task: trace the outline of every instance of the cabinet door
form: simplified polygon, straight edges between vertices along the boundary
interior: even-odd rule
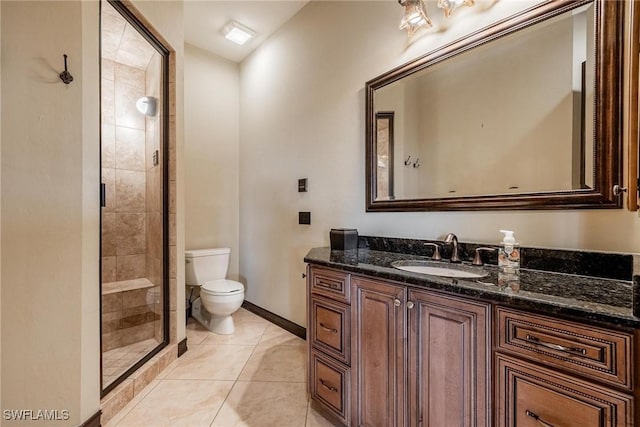
[[[411,290],[409,294],[409,348],[409,390],[408,394],[410,425],[422,427],[478,427],[491,426],[490,383],[490,305],[435,293]]]
[[[352,365],[354,393],[353,406],[353,427],[399,427],[405,424],[405,374],[406,288],[361,278],[352,278]]]

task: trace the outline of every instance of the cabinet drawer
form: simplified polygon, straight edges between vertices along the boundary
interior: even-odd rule
[[[497,355],[498,427],[578,426],[583,427],[624,427],[632,425],[632,397],[592,383],[582,380],[503,355]]]
[[[350,424],[350,370],[349,368],[318,353],[312,349],[310,356],[310,393],[312,398],[318,402],[347,426]]]
[[[311,311],[310,333],[312,346],[319,349],[346,364],[350,366],[350,311],[349,306],[320,297],[312,296],[310,307]]]
[[[498,349],[510,351],[544,364],[556,367],[560,367],[603,382],[630,390],[632,389],[632,336],[628,334],[530,314],[499,307],[497,311],[498,327]]]
[[[342,302],[349,303],[350,301],[350,274],[333,270],[312,267],[310,274],[310,288],[312,294],[322,295]]]

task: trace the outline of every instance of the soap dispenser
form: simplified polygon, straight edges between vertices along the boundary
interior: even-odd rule
[[[501,233],[504,233],[504,238],[498,252],[498,264],[500,272],[508,274],[518,274],[520,266],[520,252],[519,245],[515,240],[513,231],[507,230],[500,230]]]

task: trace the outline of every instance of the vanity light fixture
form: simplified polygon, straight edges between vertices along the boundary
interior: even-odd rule
[[[254,31],[243,25],[235,21],[231,21],[223,27],[222,32],[225,38],[239,45],[244,45],[248,41],[253,38],[256,34]]]
[[[400,29],[407,29],[409,37],[412,35],[423,26],[430,27],[432,26],[431,21],[427,15],[425,6],[423,0],[398,0],[399,4],[405,8],[405,12],[400,24]]]
[[[449,17],[453,12],[456,9],[460,6],[467,6],[471,7],[475,4],[475,0],[438,0],[438,7],[444,10],[445,17]]]
[[[404,7],[405,11],[399,27],[401,29],[407,29],[409,37],[411,36],[423,26],[427,28],[432,26],[432,23],[427,14],[425,5],[423,0],[398,0],[399,4]],[[475,0],[438,0],[437,6],[444,10],[445,17],[449,18],[455,9],[461,6],[472,6],[475,4]]]

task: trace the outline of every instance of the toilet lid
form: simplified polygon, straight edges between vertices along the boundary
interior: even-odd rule
[[[227,295],[237,293],[244,291],[244,287],[242,283],[230,280],[223,279],[221,280],[215,280],[206,282],[202,285],[201,292],[204,291],[209,294],[222,295]]]

